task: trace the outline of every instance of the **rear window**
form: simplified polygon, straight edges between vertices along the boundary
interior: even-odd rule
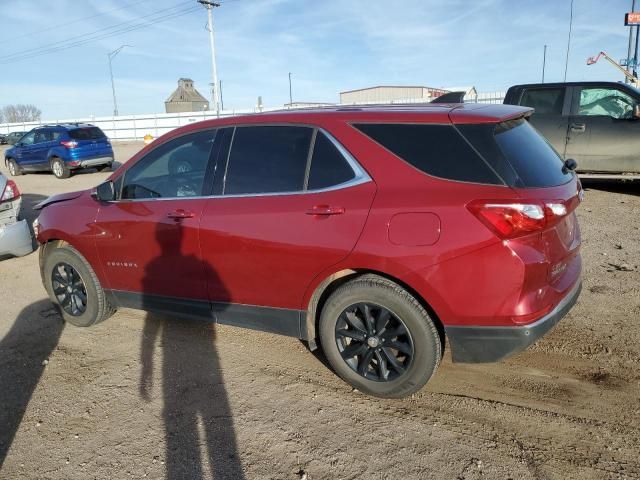
[[[458,125],[461,132],[508,185],[517,188],[540,188],[556,186],[566,183],[573,177],[572,173],[562,173],[563,162],[560,157],[542,136],[524,119],[517,119],[496,124]]]
[[[452,125],[416,124],[357,124],[353,126],[403,160],[423,172],[436,177],[460,181],[489,184],[504,184],[501,180]]]
[[[105,135],[100,128],[96,127],[88,127],[84,128],[80,128],[69,130],[68,133],[70,137],[75,140],[89,140],[100,139],[105,137]]]

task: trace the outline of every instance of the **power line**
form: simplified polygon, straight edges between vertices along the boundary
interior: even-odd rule
[[[66,38],[66,39],[31,48],[10,54],[6,55],[0,56],[0,62],[11,60],[20,57],[45,50],[50,50],[59,46],[63,46],[70,42],[74,43],[89,37],[113,30],[112,34],[128,27],[139,25],[140,19],[135,19],[119,23],[90,32]],[[187,5],[183,2],[164,9],[158,10],[156,12],[149,14],[143,22],[155,21],[155,17],[166,12],[168,15],[171,10],[177,10],[171,13],[177,13],[178,9],[183,8]]]
[[[120,35],[136,30],[150,26],[191,13],[200,8],[196,6],[174,12],[149,20],[145,20],[136,24],[129,24],[132,22],[125,22],[122,24],[110,27],[79,36],[73,37],[62,42],[55,42],[62,45],[46,48],[41,47],[27,50],[3,57],[0,57],[0,64],[4,64],[24,60],[65,50],[90,43],[96,41]],[[115,26],[125,25],[113,31],[102,33],[99,32],[106,30],[112,30]],[[150,14],[151,18],[159,12],[155,14]]]
[[[132,7],[141,3],[149,2],[151,0],[140,0],[125,5],[96,14],[89,16],[80,18],[64,23],[60,24],[56,24],[50,27],[22,34],[11,38],[12,42],[18,39],[31,36],[45,32],[53,30],[59,29],[63,27],[84,21],[100,17],[111,13],[117,11]]]

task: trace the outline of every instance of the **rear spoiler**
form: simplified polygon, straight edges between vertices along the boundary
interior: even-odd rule
[[[453,124],[482,123],[496,123],[523,118],[528,118],[535,110],[531,108],[511,105],[495,104],[470,104],[464,104],[453,108],[449,113],[450,120]]]

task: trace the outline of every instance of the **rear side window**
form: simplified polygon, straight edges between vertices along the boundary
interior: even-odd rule
[[[327,188],[347,182],[351,180],[355,177],[355,173],[344,157],[330,139],[323,132],[318,132],[315,140],[312,157],[307,188],[313,190]]]
[[[70,137],[75,140],[89,140],[100,139],[105,137],[105,135],[100,128],[96,127],[88,127],[84,128],[80,128],[69,130],[68,133]]]
[[[541,89],[528,89],[523,92],[520,102],[520,105],[534,108],[536,114],[548,114],[561,115],[564,101],[564,88],[543,88]]]
[[[528,187],[539,188],[556,186],[566,183],[573,177],[572,173],[562,173],[563,163],[559,156],[543,137],[524,119],[517,119],[497,124],[460,125],[459,130],[474,146],[509,186],[517,188],[524,188]]]
[[[254,126],[250,127],[236,127],[232,142],[225,178],[224,194],[248,194],[297,192],[303,190],[307,163],[313,130],[307,127],[287,126]]]
[[[474,150],[456,130],[452,125],[414,124],[356,124],[356,128],[403,160],[423,172],[436,177],[460,181],[489,184],[499,184],[503,183],[487,164]]]

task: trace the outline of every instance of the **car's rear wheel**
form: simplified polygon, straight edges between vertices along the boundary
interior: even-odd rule
[[[51,169],[55,177],[59,179],[64,179],[69,178],[71,174],[71,170],[67,167],[62,159],[55,157],[51,160]]]
[[[52,249],[45,258],[43,269],[43,282],[52,302],[60,307],[64,320],[76,326],[87,327],[109,318],[116,310],[108,301],[98,279],[90,265],[79,252],[69,245]]]
[[[416,392],[425,385],[438,367],[441,357],[441,342],[437,328],[424,307],[410,294],[396,283],[377,275],[366,274],[339,287],[327,300],[321,311],[320,324],[320,340],[327,359],[340,377],[357,389],[371,395],[387,398],[401,398]]]
[[[11,159],[9,160],[8,161],[8,165],[9,173],[13,176],[18,176],[22,174],[22,172],[20,168],[15,161],[15,160]]]

